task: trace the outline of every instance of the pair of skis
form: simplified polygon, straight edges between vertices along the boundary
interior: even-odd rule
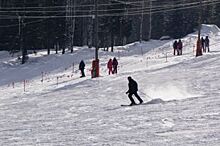
[[[166,102],[159,98],[154,98],[156,99],[153,99],[149,101],[137,104],[129,105],[120,105],[123,106],[131,106],[142,105],[155,104],[162,104],[166,103]]]
[[[135,106],[144,104],[145,103],[141,103],[137,104],[133,104],[131,105],[129,104],[130,105],[123,104],[120,106]]]

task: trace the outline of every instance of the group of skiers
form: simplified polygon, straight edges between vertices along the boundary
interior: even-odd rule
[[[117,72],[118,68],[118,62],[116,58],[114,57],[113,59],[109,59],[108,63],[107,64],[108,72],[109,76],[111,74],[117,74],[118,70]],[[85,65],[85,64],[83,60],[81,60],[81,62],[79,64],[79,69],[81,72],[81,77],[80,75],[81,79],[83,77],[85,77],[85,71],[84,73]]]
[[[139,104],[143,103],[143,101],[140,97],[137,92],[138,90],[138,85],[136,81],[129,76],[128,79],[127,77],[129,83],[128,84],[128,88],[129,88],[126,94],[128,94],[128,98],[130,99],[131,103],[129,105],[131,106],[136,104],[132,96],[134,95],[139,101]],[[108,72],[109,76],[111,74],[117,74],[118,62],[116,58],[114,57],[113,59],[109,59],[108,63],[107,64]],[[180,38],[177,42],[177,40],[174,41],[173,46],[174,51],[174,55],[182,55],[183,44]],[[201,45],[203,52],[206,52],[206,49],[209,53],[210,52],[209,45],[209,39],[207,35],[206,38],[201,37]],[[83,60],[82,59],[79,65],[79,69],[81,72],[81,77],[85,77],[84,68],[85,70],[85,64]]]
[[[182,55],[183,44],[180,38],[177,42],[177,40],[174,41],[173,46],[174,53],[172,54],[177,55]],[[207,35],[204,40],[203,36],[202,38],[201,36],[201,43],[202,51],[205,52],[210,52],[209,45],[209,39]]]
[[[130,100],[131,101],[130,106],[135,105],[136,105],[136,104],[132,96],[133,95],[139,100],[139,104],[143,103],[143,101],[140,97],[137,92],[138,90],[138,85],[136,81],[129,76],[128,79],[129,83],[128,84],[128,88],[129,88],[127,92],[125,93],[128,94],[128,97]],[[179,41],[174,41],[173,46],[174,51],[174,55],[182,55],[182,52],[183,44],[180,38]],[[210,52],[209,45],[209,39],[207,35],[205,39],[201,38],[201,44],[203,52],[207,52],[206,51]]]
[[[182,55],[182,52],[183,44],[180,38],[179,41],[175,40],[173,44],[174,54],[175,55]]]
[[[107,64],[108,71],[109,75],[112,74],[117,74],[118,64],[118,62],[116,58],[114,56],[113,60],[111,59],[110,58]]]
[[[204,40],[203,36],[202,38],[201,36],[201,44],[203,52],[207,52],[206,51],[210,52],[209,45],[209,39],[207,35]]]
[[[140,97],[137,92],[138,90],[138,85],[136,81],[129,76],[128,79],[127,77],[129,83],[128,84],[128,88],[129,88],[127,92],[125,93],[128,94],[128,98],[130,99],[131,103],[129,104],[130,106],[135,105],[136,105],[135,101],[132,96],[134,95],[139,101],[139,104],[143,103],[143,101]],[[118,62],[116,58],[114,56],[113,60],[111,59],[110,58],[107,64],[108,71],[109,75],[112,74],[117,74],[117,72]],[[79,65],[79,69],[81,72],[81,77],[85,77],[84,68],[85,70],[85,64],[83,60],[82,59]]]

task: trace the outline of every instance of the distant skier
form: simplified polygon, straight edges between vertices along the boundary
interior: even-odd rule
[[[178,54],[176,55],[182,55],[182,51],[183,45],[181,39],[179,39],[178,44],[177,50]]]
[[[116,58],[114,56],[113,60],[113,64],[112,62],[113,68],[113,74],[117,74],[117,72],[118,62]]]
[[[209,40],[208,36],[206,36],[205,41],[205,48],[209,49],[208,50],[208,52],[210,52],[209,45]]]
[[[79,69],[81,72],[81,76],[79,77],[85,77],[84,68],[85,70],[85,64],[83,60],[82,59],[79,65]]]
[[[113,63],[112,59],[109,59],[108,64],[107,62],[107,67],[109,71],[109,75],[112,74],[112,69]]]
[[[202,36],[201,38],[201,45],[204,53],[205,51],[206,53],[205,40]]]
[[[129,88],[128,91],[125,93],[129,95],[128,96],[131,102],[130,106],[135,105],[136,104],[133,98],[132,99],[132,95],[135,95],[138,100],[139,100],[140,104],[144,102],[143,101],[140,97],[137,92],[138,90],[138,85],[136,81],[129,76],[128,79],[129,82],[128,85]]]
[[[174,55],[176,55],[178,44],[179,43],[175,40],[174,44],[173,42]]]

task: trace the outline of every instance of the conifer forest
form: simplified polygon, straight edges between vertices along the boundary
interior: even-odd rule
[[[220,2],[217,0],[137,0],[33,0],[0,0],[0,50],[17,51],[24,47],[27,50],[33,50],[48,49],[48,54],[50,49],[62,49],[66,48],[70,49],[74,46],[81,46],[86,45],[90,47],[94,46],[95,38],[95,28],[97,25],[98,47],[106,48],[121,45],[140,40],[158,39],[164,36],[169,36],[172,38],[178,38],[196,30],[200,23],[220,25]],[[95,19],[96,15],[98,19]]]

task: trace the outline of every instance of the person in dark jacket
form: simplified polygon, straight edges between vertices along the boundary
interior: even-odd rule
[[[203,51],[204,52],[206,52],[205,41],[205,40],[202,36],[201,38],[201,43]]]
[[[176,55],[178,44],[179,43],[175,40],[174,44],[173,42],[174,55]]]
[[[208,50],[208,52],[210,52],[209,45],[209,40],[208,36],[206,36],[205,41],[205,48],[209,49]]]
[[[113,66],[113,74],[117,74],[117,70],[118,62],[116,58],[114,56],[112,64]]]
[[[81,77],[85,77],[84,68],[85,70],[85,64],[83,60],[82,59],[79,65],[79,69],[81,72]]]
[[[136,95],[134,96],[139,100],[140,104],[144,102],[143,101],[140,97],[137,92],[138,90],[138,85],[136,81],[129,76],[128,79],[129,82],[128,85],[129,88],[128,91],[125,93],[129,95],[128,96],[131,102],[130,106],[135,105],[136,104],[133,98],[132,99],[132,95]]]
[[[182,55],[182,51],[183,45],[181,39],[179,39],[178,43],[177,47],[178,45],[177,49],[177,53],[178,51],[177,55]]]

